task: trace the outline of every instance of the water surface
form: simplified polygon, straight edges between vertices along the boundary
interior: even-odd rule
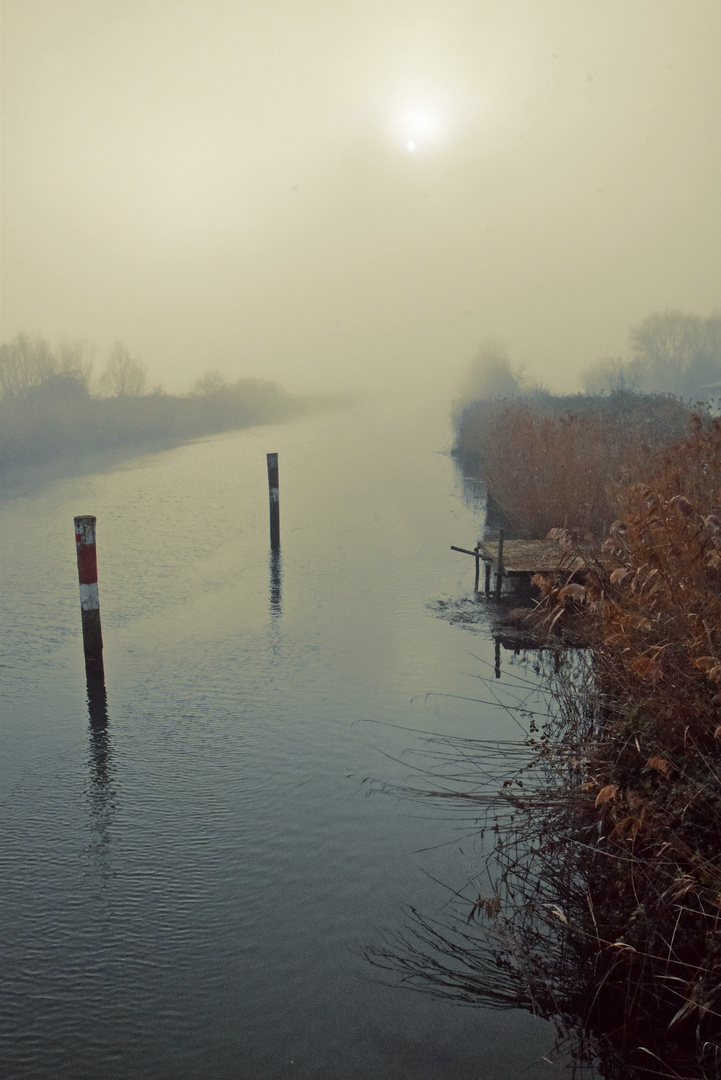
[[[14,485],[0,507],[3,562],[0,971],[4,1075],[9,1078],[277,1078],[538,1080],[554,1071],[541,1060],[553,1041],[550,1026],[525,1014],[470,1010],[379,984],[358,951],[402,920],[402,903],[439,913],[450,897],[431,877],[458,888],[480,867],[480,853],[453,841],[451,821],[383,796],[366,798],[366,777],[403,779],[408,771],[401,758],[416,736],[390,725],[488,738],[512,735],[513,722],[503,711],[433,694],[477,694],[474,676],[492,670],[493,641],[437,618],[427,606],[438,597],[466,595],[473,580],[471,560],[448,549],[473,544],[480,526],[447,453],[451,437],[444,411],[370,404],[335,414],[222,435],[130,462],[115,471],[56,481],[42,489]],[[72,517],[96,514],[107,698],[89,719],[83,668]],[[280,454],[282,553],[275,559],[268,552],[267,451]]]

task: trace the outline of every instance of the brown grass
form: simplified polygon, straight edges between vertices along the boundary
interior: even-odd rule
[[[721,421],[695,416],[691,436],[659,453],[648,464],[645,476],[618,494],[619,514],[603,546],[603,561],[589,566],[584,586],[570,596],[562,575],[549,585],[531,621],[549,630],[570,620],[581,624],[593,651],[593,694],[601,720],[585,746],[587,800],[577,817],[594,828],[593,851],[606,862],[604,895],[594,896],[594,929],[601,941],[615,943],[613,955],[605,945],[595,961],[607,988],[618,997],[618,1014],[606,1036],[625,1043],[627,1061],[641,1062],[641,1045],[653,1045],[668,1071],[661,1073],[657,1061],[648,1075],[715,1076],[721,1060]]]
[[[508,774],[496,788],[488,747],[464,745],[447,763],[443,785],[434,765],[432,791],[410,793],[452,800],[469,827],[492,829],[495,845],[484,888],[456,894],[456,920],[432,921],[412,909],[408,928],[370,955],[375,964],[401,974],[406,984],[470,1004],[527,1008],[556,1021],[559,1036],[580,1064],[596,1063],[606,1080],[717,1080],[721,1073],[721,421],[696,416],[689,436],[646,458],[644,474],[618,492],[613,523],[597,562],[585,555],[586,579],[569,583],[566,572],[542,576],[542,598],[530,621],[543,636],[572,623],[592,647],[584,654],[569,652],[561,663],[538,660],[554,703],[547,721],[530,716],[529,757],[514,769],[508,750]],[[568,558],[568,531],[555,530]]]
[[[488,494],[509,522],[511,536],[543,538],[552,527],[565,527],[581,535],[603,536],[615,517],[615,489],[633,478],[655,448],[682,434],[690,413],[673,398],[622,393],[609,398],[543,399],[536,401],[484,401],[475,403],[460,417],[456,452],[481,474]]]

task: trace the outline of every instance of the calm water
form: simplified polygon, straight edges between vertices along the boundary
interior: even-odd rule
[[[472,561],[448,549],[473,543],[480,524],[462,498],[453,464],[442,451],[452,438],[442,410],[360,408],[283,426],[232,433],[137,460],[114,472],[62,480],[40,490],[16,490],[0,506],[3,565],[0,947],[2,1075],[7,1078],[324,1078],[537,1080],[556,1072],[541,1060],[553,1041],[550,1026],[523,1013],[474,1011],[378,984],[358,950],[402,921],[402,903],[439,913],[449,896],[429,875],[460,888],[475,871],[481,855],[454,845],[423,851],[452,838],[452,821],[385,796],[365,797],[365,777],[404,779],[409,771],[397,758],[416,738],[387,724],[486,737],[512,734],[503,712],[425,692],[474,694],[493,657],[493,642],[433,616],[430,601],[469,592]],[[72,516],[96,513],[107,694],[108,730],[90,729],[83,669]],[[280,452],[282,553],[279,564],[269,560],[265,453]]]

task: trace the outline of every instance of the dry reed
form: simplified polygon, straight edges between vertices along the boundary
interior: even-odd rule
[[[721,421],[696,416],[690,436],[646,458],[645,474],[617,494],[616,520],[597,560],[587,557],[585,582],[569,584],[562,573],[541,583],[543,596],[530,622],[545,635],[569,621],[581,626],[591,647],[586,654],[568,653],[560,665],[542,660],[552,717],[539,721],[530,716],[529,740],[520,748],[496,748],[490,764],[486,747],[465,745],[428,770],[428,786],[407,791],[409,797],[441,797],[472,828],[494,837],[485,890],[457,892],[455,916],[441,923],[410,909],[407,928],[368,952],[372,963],[399,974],[407,985],[476,1005],[528,1008],[555,1021],[560,1039],[580,1069],[593,1066],[610,1080],[716,1080],[721,1073]],[[553,534],[569,549],[568,529]],[[508,767],[504,781],[497,783],[504,762]]]

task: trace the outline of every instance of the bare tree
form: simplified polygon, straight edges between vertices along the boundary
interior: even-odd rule
[[[721,313],[716,312],[705,318],[675,310],[652,313],[629,331],[629,340],[633,356],[628,359],[599,360],[586,371],[584,378],[586,393],[599,393],[607,390],[630,389],[650,393],[670,393],[685,398],[706,398],[710,390],[721,381]]]
[[[650,315],[629,331],[629,338],[634,355],[657,383],[660,389],[672,391],[680,373],[688,368],[701,343],[703,321],[700,317],[686,314],[677,310],[668,310]]]
[[[203,396],[215,394],[220,392],[226,388],[227,384],[223,375],[216,369],[206,369],[193,385],[192,390],[193,395]]]
[[[111,348],[101,380],[101,385],[107,392],[109,396],[122,397],[134,397],[141,396],[145,390],[147,379],[145,366],[139,361],[132,358],[128,350],[119,340]]]
[[[57,362],[48,343],[41,336],[34,339],[21,332],[13,341],[0,346],[0,391],[3,397],[22,397],[57,370]]]
[[[80,339],[74,340],[65,339],[59,343],[56,354],[56,374],[71,376],[80,382],[87,388],[89,388],[96,351],[95,347],[85,340]]]
[[[643,373],[639,361],[635,359],[629,360],[619,357],[609,357],[598,360],[588,367],[582,376],[584,392],[589,395],[595,395],[618,392],[635,392],[639,390],[639,383]]]

